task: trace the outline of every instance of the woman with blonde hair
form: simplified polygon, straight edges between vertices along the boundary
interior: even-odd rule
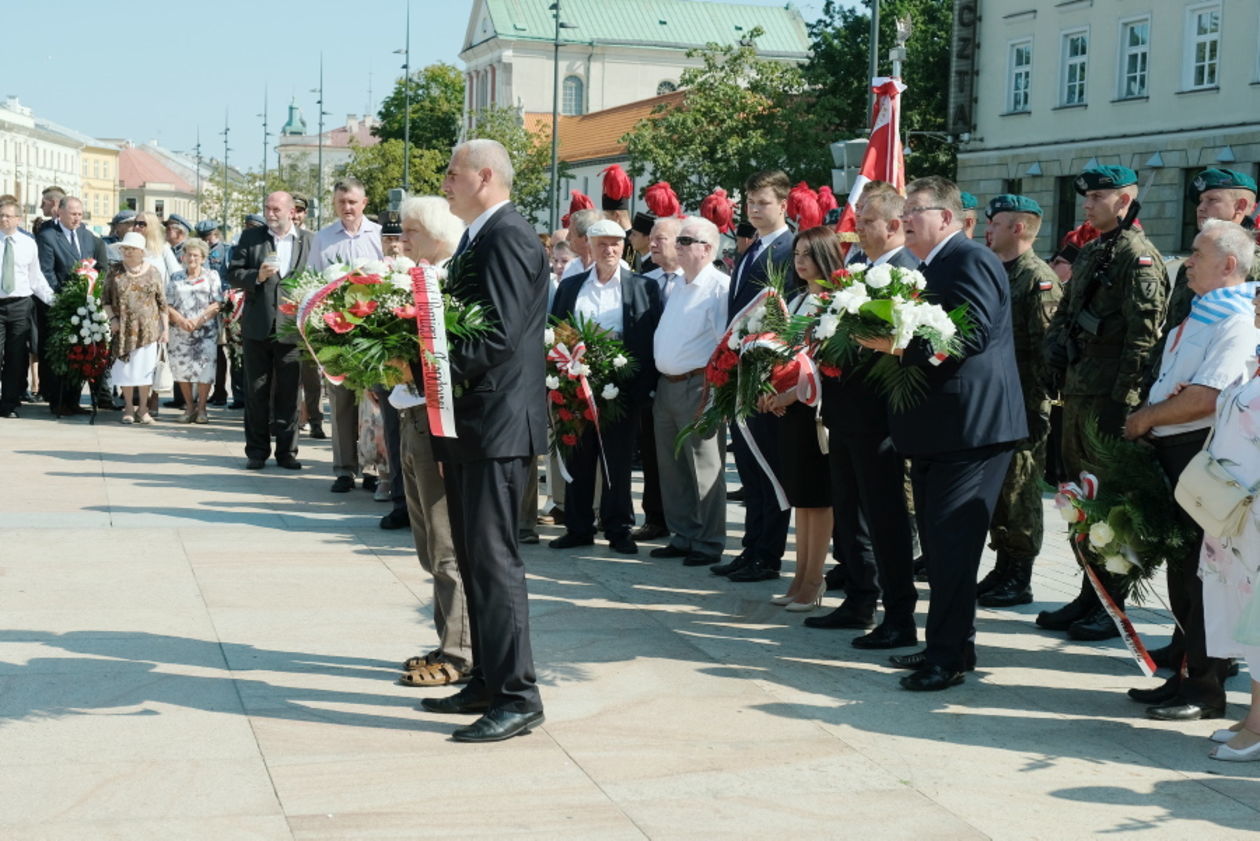
[[[143,235],[145,242],[145,257],[158,271],[164,285],[173,274],[181,270],[181,266],[173,251],[165,239],[165,229],[160,218],[156,214],[146,211],[139,211],[133,221],[133,230]]]

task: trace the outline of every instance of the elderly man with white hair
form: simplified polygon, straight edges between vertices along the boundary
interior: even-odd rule
[[[676,240],[677,261],[683,277],[671,289],[654,338],[654,359],[659,375],[653,407],[658,466],[666,524],[672,535],[669,543],[650,552],[656,558],[682,558],[685,566],[707,566],[718,562],[725,546],[725,524],[724,439],[715,432],[708,437],[690,435],[676,450],[675,443],[679,432],[694,420],[702,400],[705,366],[725,331],[729,278],[712,265],[721,235],[711,221],[701,218],[688,218],[682,221]]]
[[[1255,245],[1250,233],[1234,222],[1206,218],[1185,263],[1190,288],[1195,294],[1189,316],[1169,331],[1156,379],[1145,404],[1126,418],[1124,433],[1128,439],[1144,437],[1154,445],[1158,462],[1173,486],[1192,457],[1202,448],[1212,426],[1218,395],[1226,386],[1247,375],[1260,335],[1255,325],[1252,304],[1256,283],[1246,281],[1255,259]],[[1184,523],[1199,537],[1188,544],[1180,563],[1167,565],[1168,588],[1173,615],[1184,632],[1184,662],[1174,664],[1174,675],[1154,690],[1130,690],[1133,699],[1150,704],[1147,715],[1158,720],[1186,721],[1221,717],[1226,701],[1223,684],[1230,661],[1207,656],[1204,622],[1203,591],[1197,563],[1203,531],[1185,514]]]

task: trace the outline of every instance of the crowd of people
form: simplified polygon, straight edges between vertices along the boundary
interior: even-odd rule
[[[346,178],[332,190],[338,219],[315,233],[304,227],[305,199],[281,191],[268,196],[258,219],[229,250],[216,223],[120,213],[108,243],[84,231],[79,200],[52,192],[34,240],[18,229],[17,204],[0,197],[0,232],[5,239],[0,318],[5,327],[1,415],[15,417],[26,389],[30,336],[74,262],[90,254],[106,267],[103,299],[113,334],[113,367],[89,391],[98,406],[121,409],[123,423],[153,423],[149,390],[159,353],[167,354],[188,423],[206,423],[207,405],[225,403],[229,382],[244,413],[246,469],[298,469],[299,424],[323,438],[321,392],[329,398],[335,494],[364,487],[393,502],[382,528],[411,528],[420,562],[433,579],[438,648],[406,659],[400,681],[417,687],[462,686],[453,697],[424,699],[420,708],[438,714],[483,714],[454,735],[460,741],[494,741],[528,731],[543,720],[533,664],[520,542],[538,542],[538,523],[563,525],[551,549],[590,547],[601,533],[612,552],[671,558],[739,585],[779,579],[794,516],[794,577],[774,603],[791,612],[815,612],[827,590],[844,591],[838,608],[803,621],[811,629],[854,629],[853,648],[910,651],[889,657],[908,691],[939,691],[960,684],[977,665],[975,610],[1030,604],[1033,566],[1044,541],[1042,486],[1089,470],[1089,429],[1145,443],[1172,487],[1204,448],[1245,488],[1260,482],[1255,425],[1260,259],[1254,229],[1256,182],[1243,173],[1210,168],[1196,177],[1199,235],[1174,280],[1138,221],[1137,175],[1123,165],[1088,168],[1075,180],[1086,218],[1047,262],[1034,252],[1044,212],[1030,197],[1006,194],[981,204],[943,177],[920,178],[903,189],[870,181],[855,204],[855,236],[845,238],[802,206],[783,171],[754,172],[743,185],[741,223],[723,193],[689,217],[664,183],[650,187],[649,211],[629,217],[630,182],[616,166],[606,173],[600,209],[579,193],[563,228],[540,237],[510,203],[513,173],[506,151],[493,141],[472,140],[454,149],[440,197],[413,197],[373,222],[362,183]],[[458,261],[463,291],[495,313],[489,335],[451,345],[456,437],[432,435],[420,361],[411,360],[409,384],[357,393],[321,380],[284,325],[284,280],[303,270],[396,255],[442,267]],[[928,297],[948,310],[964,305],[971,324],[957,356],[943,357],[920,340],[863,339],[854,365],[824,377],[816,406],[791,382],[763,395],[752,417],[710,435],[684,434],[707,400],[706,368],[734,316],[771,283],[781,289],[793,316],[811,313],[839,270],[884,265],[921,271]],[[1152,657],[1172,675],[1155,687],[1129,690],[1153,719],[1191,721],[1225,716],[1224,683],[1242,659],[1253,676],[1248,717],[1212,735],[1217,760],[1260,760],[1260,608],[1252,594],[1260,571],[1260,521],[1252,511],[1238,535],[1208,534],[1186,513],[1198,539],[1166,573],[1176,632]],[[543,331],[549,320],[593,322],[620,340],[636,364],[623,416],[587,426],[566,458],[549,455]],[[1100,569],[1071,602],[1037,616],[1037,626],[1075,639],[1102,640],[1119,635],[1111,610],[1126,604],[1126,578]],[[885,354],[921,373],[923,399],[896,411],[869,372]],[[740,477],[744,518],[736,552],[728,557],[725,468],[728,445]],[[40,369],[37,386],[57,414],[79,412],[79,394]],[[930,596],[924,633],[918,628],[916,577],[927,580]],[[636,464],[642,469],[641,520],[629,489]],[[997,552],[994,568],[979,576],[985,544]],[[972,238],[981,211],[987,220],[984,243]]]

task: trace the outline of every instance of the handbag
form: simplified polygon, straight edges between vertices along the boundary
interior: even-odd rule
[[[1260,485],[1249,487],[1240,484],[1229,472],[1223,464],[1212,456],[1209,449],[1213,435],[1209,436],[1203,447],[1189,462],[1178,478],[1173,497],[1208,535],[1219,538],[1235,537],[1241,532]]]
[[[163,395],[172,393],[174,388],[174,378],[167,357],[167,346],[164,342],[158,345],[158,355],[153,377],[152,390],[156,393]]]

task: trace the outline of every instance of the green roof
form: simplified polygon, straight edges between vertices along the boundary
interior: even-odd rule
[[[757,40],[759,51],[769,55],[805,58],[810,48],[804,20],[796,8],[679,0],[561,0],[561,22],[577,26],[561,32],[562,41],[569,42],[685,48],[700,47],[711,42],[723,45],[736,43],[759,25],[766,33]],[[555,22],[549,7],[554,0],[483,0],[496,35],[509,40],[533,40],[553,42],[555,34]],[[473,41],[465,45],[465,50],[491,38],[472,36]]]

